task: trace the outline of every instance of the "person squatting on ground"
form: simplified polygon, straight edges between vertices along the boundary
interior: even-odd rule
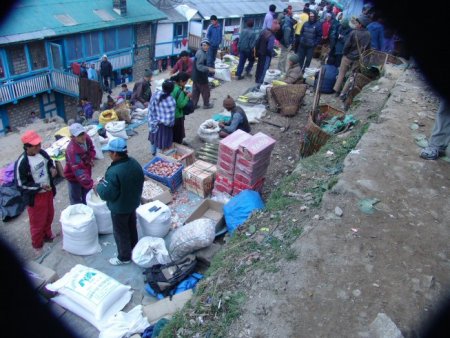
[[[112,65],[107,59],[107,54],[103,55],[102,60],[100,64],[100,74],[102,82],[103,89],[104,91],[109,93],[110,94],[112,93],[111,86],[111,81],[113,73],[113,69]]]
[[[107,146],[103,150],[108,152],[112,162],[106,171],[105,176],[94,186],[94,190],[102,200],[106,201],[108,207],[111,212],[111,216],[113,227],[113,234],[117,247],[118,255],[109,260],[110,264],[115,265],[127,264],[131,262],[132,251],[138,240],[136,216],[136,209],[140,204],[140,199],[142,194],[144,179],[144,175],[141,165],[133,158],[128,156],[126,140],[120,138],[116,138],[109,141]]]
[[[219,137],[224,138],[231,134],[238,129],[240,129],[250,134],[251,128],[249,123],[245,111],[241,107],[236,105],[232,97],[228,95],[223,102],[223,106],[226,110],[231,112],[231,117],[230,121],[226,122],[220,122],[219,125],[221,129],[219,132]]]
[[[259,86],[263,83],[266,71],[269,69],[271,61],[274,51],[275,37],[275,33],[281,28],[277,20],[274,20],[271,29],[264,29],[260,34],[257,40],[255,47],[255,51],[258,58],[257,66],[255,76],[255,81]]]
[[[212,23],[207,27],[206,38],[210,43],[210,48],[207,54],[207,66],[215,69],[215,61],[218,50],[220,45],[222,41],[222,27],[218,22],[217,15],[212,15],[210,19]]]
[[[287,69],[286,73],[282,78],[281,76],[280,80],[288,84],[298,84],[303,83],[303,73],[301,68],[300,67],[299,62],[299,58],[297,54],[291,54],[288,58],[287,65]]]
[[[341,94],[341,90],[344,83],[344,79],[348,71],[359,65],[358,62],[362,54],[365,50],[370,48],[371,40],[371,36],[369,32],[366,28],[370,21],[366,16],[362,15],[356,19],[356,25],[355,29],[351,31],[343,47],[343,54],[340,65],[337,79],[333,89],[337,96],[341,95],[341,99],[345,99],[345,93]]]
[[[315,11],[311,11],[309,15],[309,20],[302,26],[300,34],[300,38],[297,53],[299,57],[299,64],[303,71],[310,66],[314,51],[317,45],[321,42],[322,38],[322,30],[321,23],[317,19],[317,14]]]
[[[74,123],[69,126],[69,130],[71,135],[71,139],[66,149],[65,155],[66,157],[66,163],[64,169],[64,176],[68,182],[68,188],[70,204],[86,204],[86,196],[89,190],[93,188],[92,167],[94,166],[95,150],[93,143],[91,139],[82,125],[78,123]]]
[[[195,57],[195,62],[192,75],[193,86],[192,91],[192,96],[191,98],[195,108],[198,108],[198,103],[200,95],[201,94],[203,101],[203,108],[208,109],[213,108],[214,104],[210,103],[210,89],[209,85],[208,78],[209,73],[214,73],[215,69],[207,66],[207,54],[210,47],[210,43],[208,39],[203,39],[200,44],[201,48],[196,52]]]
[[[248,59],[247,67],[245,67],[246,75],[251,77],[251,72],[255,59],[254,51],[257,35],[253,28],[254,26],[254,20],[249,18],[246,22],[246,28],[244,28],[240,34],[240,37],[238,45],[239,55],[239,61],[236,73],[237,79],[240,80],[244,78],[242,75],[246,63]]]
[[[56,188],[54,184],[53,179],[57,174],[53,161],[47,153],[41,149],[42,138],[33,130],[28,130],[20,137],[23,144],[24,151],[15,164],[15,180],[25,202],[27,206],[27,210],[29,217],[31,238],[32,244],[36,254],[40,254],[45,242],[51,242],[55,237],[52,232],[51,226],[54,218],[54,208],[53,199],[56,194]]]
[[[151,85],[151,80],[153,75],[151,70],[145,69],[143,78],[140,81],[136,82],[133,88],[133,92],[130,101],[133,106],[133,109],[140,108],[138,109],[143,109],[147,108],[150,100],[152,96]]]
[[[86,97],[85,97],[81,99],[81,105],[84,115],[88,120],[92,119],[94,112],[93,106],[91,102],[90,103]]]
[[[191,94],[185,91],[185,85],[189,79],[189,75],[185,72],[181,72],[171,78],[171,80],[175,82],[175,86],[173,90],[171,96],[175,99],[176,103],[175,120],[173,130],[173,142],[180,144],[182,144],[185,137],[185,129],[184,124],[185,116],[183,110],[189,102]]]
[[[164,151],[172,146],[173,140],[173,128],[175,121],[176,101],[171,95],[175,85],[173,81],[167,80],[162,83],[162,91],[158,91],[153,95],[148,108],[148,120],[149,134],[148,139],[151,143],[151,152],[154,157],[158,149],[159,150]]]
[[[436,114],[435,122],[431,136],[429,140],[429,145],[420,152],[420,157],[427,160],[435,160],[442,156],[444,156],[448,145],[450,141],[450,107],[448,99],[441,98],[439,108]]]
[[[180,57],[179,59],[176,63],[175,65],[170,72],[171,76],[172,75],[182,72],[187,73],[189,77],[191,77],[194,63],[192,59],[189,57],[189,53],[187,51],[183,51],[180,53]]]

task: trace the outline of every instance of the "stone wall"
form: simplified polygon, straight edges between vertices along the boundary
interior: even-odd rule
[[[81,108],[78,104],[78,99],[70,96],[64,95],[64,96],[65,118],[66,122],[70,119],[75,119],[77,113]]]
[[[10,125],[11,128],[15,128],[26,125],[30,116],[30,111],[35,111],[37,116],[40,116],[40,107],[38,97],[34,98],[30,97],[19,100],[17,104],[9,104],[5,107],[7,111]]]
[[[154,53],[154,48],[152,48],[153,43],[152,42],[152,25],[148,23],[135,25],[136,47],[134,50],[133,81],[137,81],[143,77],[144,71],[146,69],[152,69],[152,61]]]

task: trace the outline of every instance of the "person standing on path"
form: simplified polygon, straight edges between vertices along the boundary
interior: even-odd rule
[[[109,93],[110,94],[112,93],[111,86],[111,81],[113,73],[113,69],[112,64],[108,61],[107,56],[106,54],[102,56],[102,60],[100,64],[100,73],[103,89],[104,91]]]
[[[294,27],[295,31],[293,50],[297,52],[300,40],[300,33],[303,26],[309,19],[309,15],[310,11],[309,7],[309,3],[306,3],[301,14],[299,16],[297,22]]]
[[[113,233],[118,252],[117,257],[110,258],[109,263],[113,265],[118,265],[127,264],[131,262],[132,251],[138,240],[136,216],[136,210],[140,203],[143,188],[144,176],[141,165],[133,158],[128,156],[126,140],[120,138],[116,138],[109,141],[107,146],[103,150],[108,152],[112,162],[106,171],[105,176],[94,186],[94,190],[102,200],[106,201],[108,207],[111,212],[111,217],[113,225]]]
[[[255,51],[258,58],[257,66],[255,76],[255,81],[259,86],[263,83],[266,71],[269,69],[272,57],[274,51],[275,37],[275,33],[281,28],[277,20],[274,20],[271,29],[266,29],[261,32],[257,40],[255,47]]]
[[[449,102],[447,98],[441,98],[439,108],[436,114],[435,122],[433,130],[431,136],[429,140],[429,145],[420,152],[420,157],[427,160],[437,160],[440,156],[445,156],[445,152],[450,141],[450,107]]]
[[[175,99],[176,103],[175,120],[173,130],[173,142],[180,144],[182,144],[185,137],[185,130],[184,123],[185,119],[184,110],[190,99],[191,94],[185,91],[185,86],[189,80],[189,76],[186,72],[181,72],[171,78],[175,83],[174,91],[173,89],[171,96]]]
[[[148,120],[149,134],[148,139],[151,143],[151,152],[154,157],[158,149],[164,151],[172,146],[173,140],[173,129],[175,121],[176,101],[171,95],[174,89],[174,81],[167,80],[162,83],[162,91],[155,92],[149,104],[148,113]]]
[[[98,81],[98,76],[96,68],[95,70],[95,65],[93,62],[89,67],[87,71],[88,73],[88,79],[94,81]]]
[[[147,108],[150,100],[152,96],[151,85],[151,80],[153,75],[151,70],[145,69],[143,78],[140,81],[136,82],[133,88],[133,92],[130,101],[134,109],[138,108],[143,109]]]
[[[335,84],[333,88],[336,96],[340,96],[342,99],[346,98],[341,94],[342,87],[344,83],[344,79],[347,72],[357,66],[362,53],[366,50],[370,48],[371,40],[371,36],[366,27],[370,22],[369,18],[361,14],[356,20],[356,25],[355,29],[351,31],[343,47],[343,54],[339,68],[339,73]]]
[[[294,36],[293,29],[293,22],[288,9],[284,9],[284,15],[280,23],[281,27],[280,26],[281,34],[281,38],[279,42],[280,44],[280,52],[278,64],[278,68],[283,74],[286,73],[286,69],[288,54],[293,41]]]
[[[210,47],[208,51],[207,57],[207,66],[215,69],[215,61],[218,50],[220,45],[222,41],[222,27],[218,22],[217,15],[212,15],[210,19],[212,23],[207,27],[206,38],[210,43]]]
[[[273,21],[276,19],[276,15],[275,10],[276,12],[276,6],[273,4],[272,3],[269,7],[269,11],[266,13],[263,24],[262,29],[262,30],[267,29],[271,29]]]
[[[192,75],[193,86],[192,91],[192,101],[195,108],[198,108],[198,102],[201,93],[203,100],[203,109],[209,109],[215,107],[210,101],[210,89],[208,79],[209,72],[214,73],[215,69],[207,66],[207,54],[210,47],[210,43],[208,39],[203,39],[200,44],[200,49],[196,52],[195,57],[195,62]]]
[[[317,19],[317,15],[315,11],[311,11],[309,15],[309,20],[303,24],[300,34],[299,46],[297,52],[299,59],[299,64],[303,71],[310,66],[314,51],[315,47],[321,42],[322,36],[322,30],[321,23]]]
[[[238,46],[239,54],[239,62],[236,73],[237,79],[240,80],[244,78],[242,75],[244,68],[245,64],[248,59],[248,64],[245,70],[247,76],[251,76],[251,72],[255,59],[254,55],[254,51],[256,39],[256,33],[253,29],[254,23],[254,19],[248,19],[246,23],[246,28],[243,29],[240,35]]]
[[[58,175],[53,161],[47,153],[41,149],[42,138],[33,130],[28,130],[21,136],[21,140],[24,146],[24,151],[15,164],[15,180],[24,200],[27,205],[27,210],[29,217],[32,245],[35,250],[35,255],[41,255],[44,242],[52,242],[55,237],[52,232],[51,226],[54,218],[54,208],[53,199],[56,194],[56,188],[52,179]]]
[[[92,171],[92,167],[94,166],[95,150],[93,143],[91,139],[82,125],[78,123],[74,123],[69,126],[69,130],[71,134],[71,140],[68,145],[65,152],[66,160],[66,164],[64,170],[64,176],[68,182],[68,188],[70,204],[86,204],[86,196],[89,190],[93,188]]]

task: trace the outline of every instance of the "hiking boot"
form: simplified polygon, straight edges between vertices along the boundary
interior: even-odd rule
[[[444,156],[445,156],[445,151],[444,149],[440,149],[435,147],[430,147],[430,146],[423,149],[422,150],[420,154],[420,157],[427,160],[437,160],[439,157]]]
[[[214,104],[210,103],[207,105],[205,105],[201,108],[206,109],[210,109],[214,107]]]
[[[114,257],[109,260],[109,263],[115,266],[129,264],[131,261],[132,260],[124,261],[121,260],[117,258],[119,257]]]

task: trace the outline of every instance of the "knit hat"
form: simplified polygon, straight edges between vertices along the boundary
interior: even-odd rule
[[[362,26],[367,27],[367,26],[370,22],[370,19],[365,15],[361,15],[356,19]]]
[[[145,69],[144,72],[144,77],[152,77],[152,71],[148,69]]]
[[[299,63],[299,57],[298,55],[294,53],[295,54],[291,54],[288,59],[290,61],[294,63],[295,64]]]
[[[206,44],[210,45],[210,43],[209,39],[205,38],[203,40],[202,38],[200,45]]]
[[[223,107],[228,110],[229,110],[233,109],[236,105],[234,99],[228,95],[227,98],[224,99],[223,103]]]

